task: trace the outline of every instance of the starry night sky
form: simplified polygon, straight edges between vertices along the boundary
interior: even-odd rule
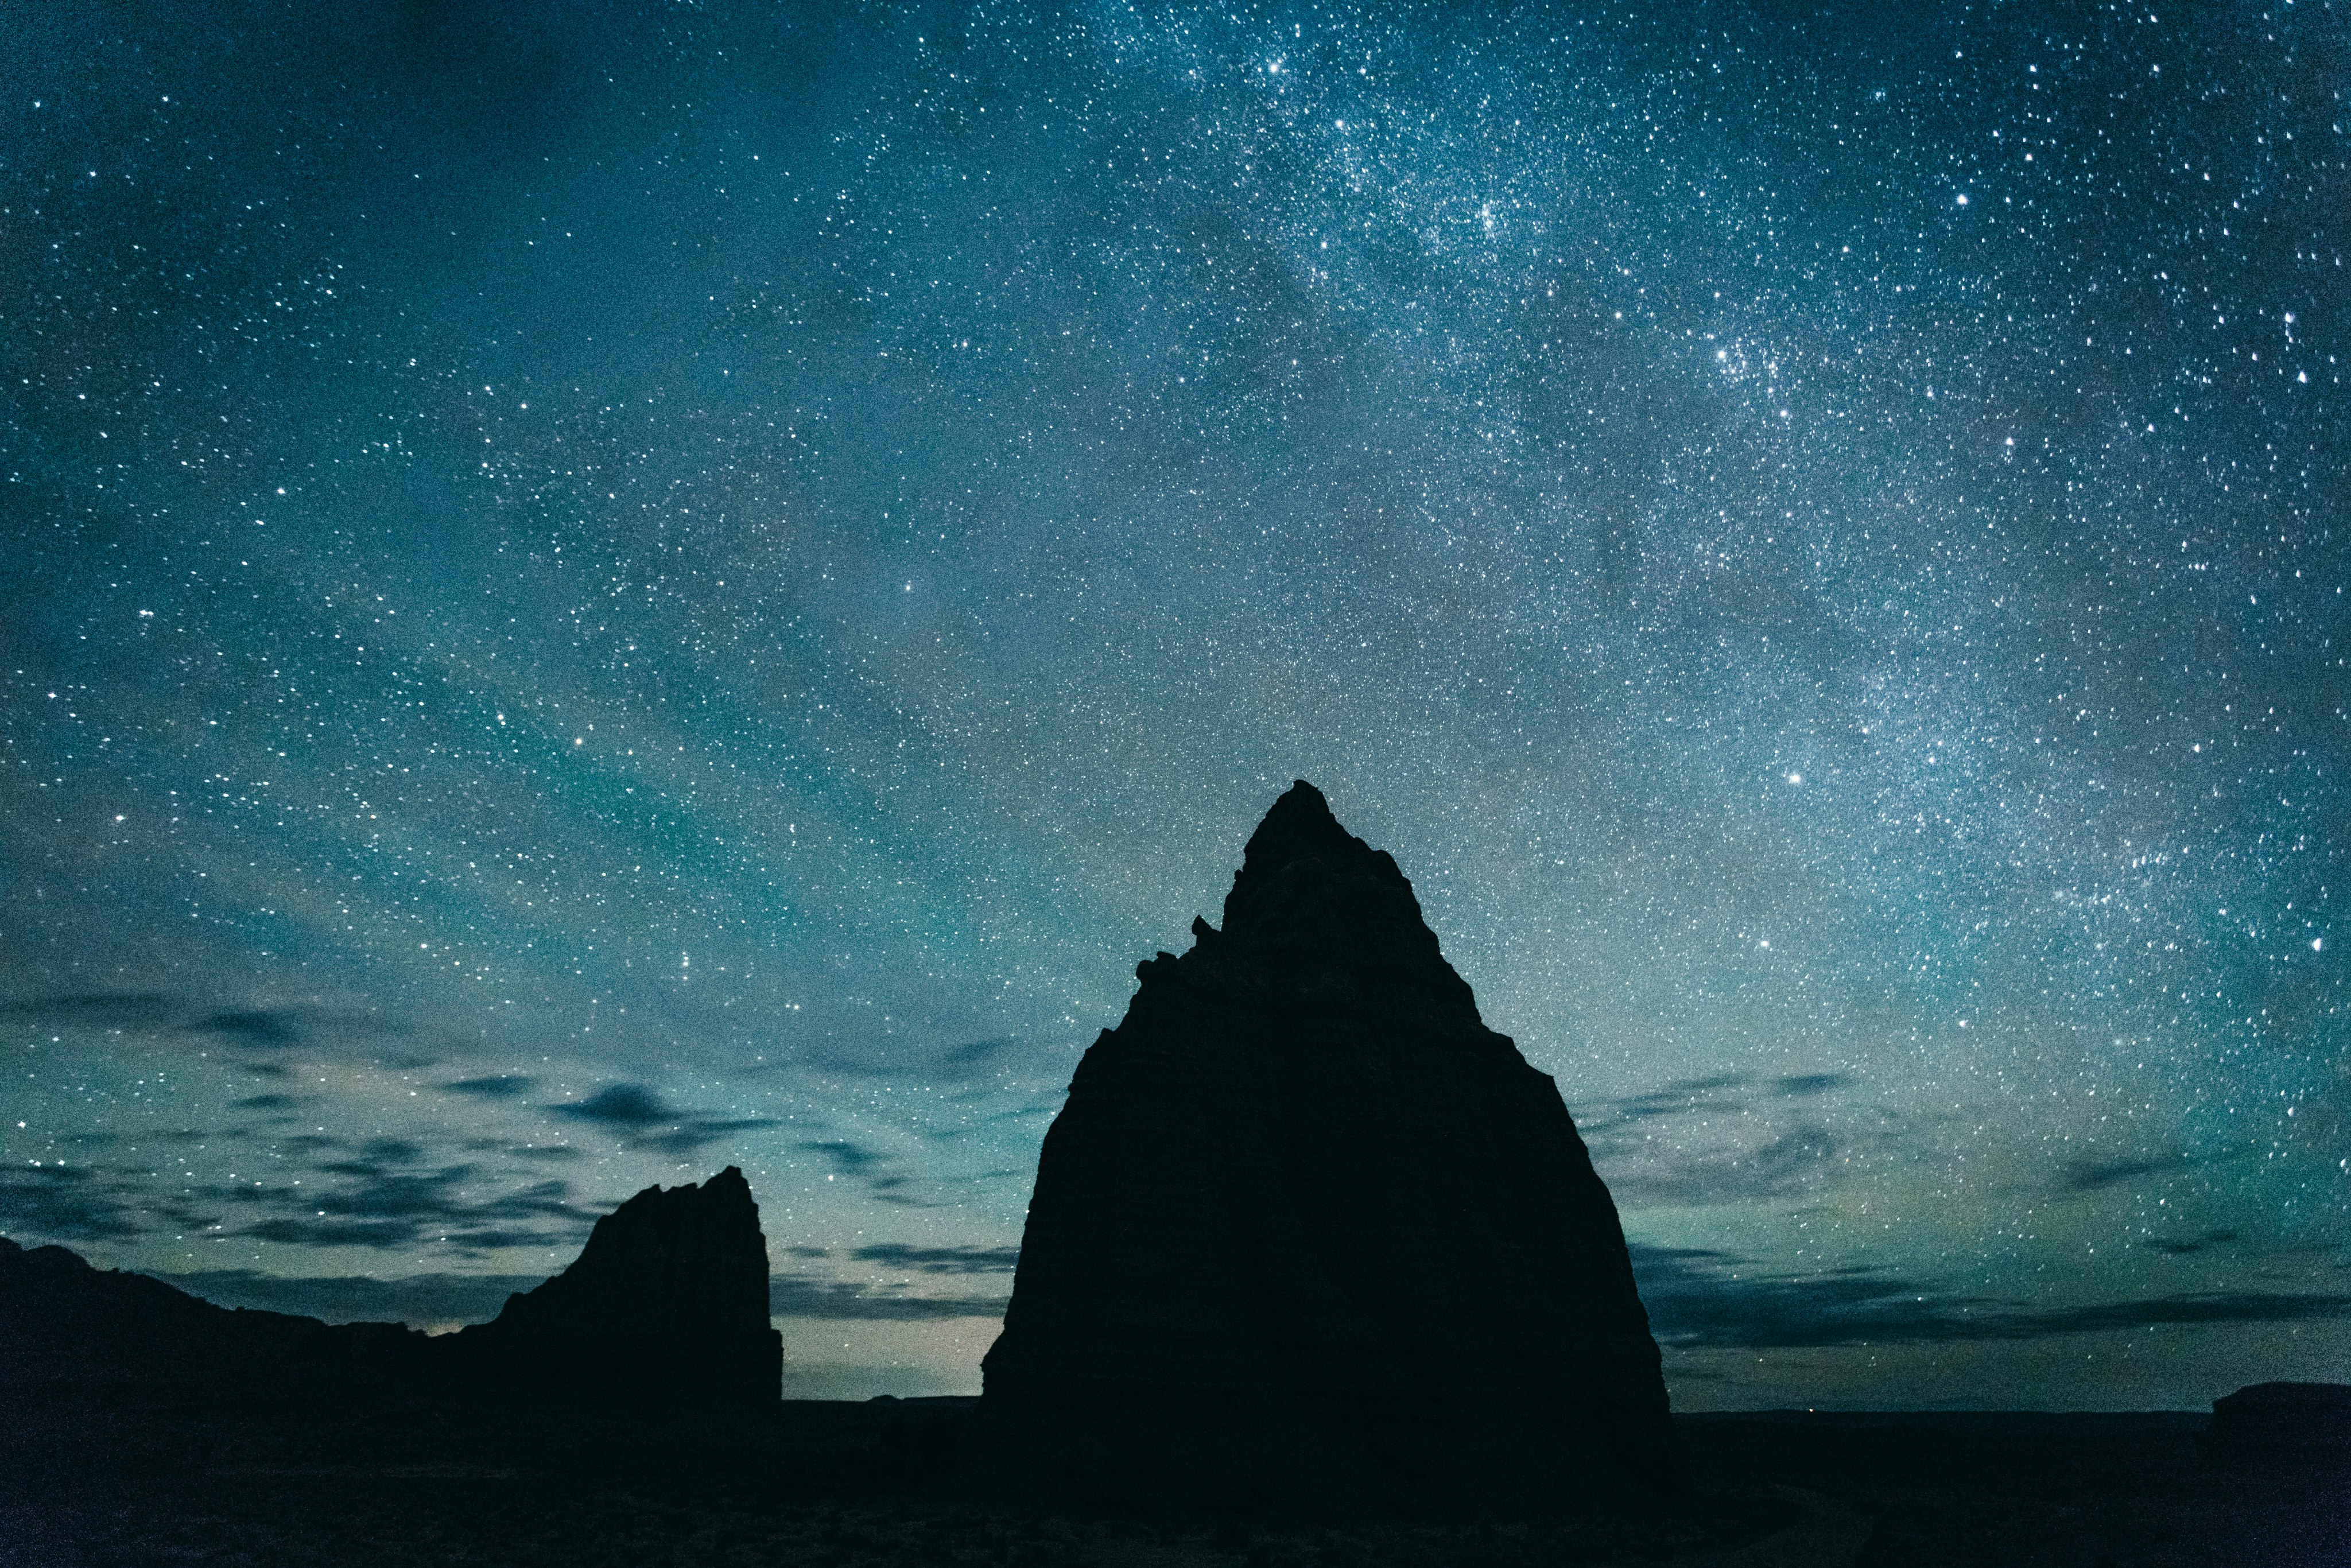
[[[2351,1375],[2351,995],[2344,988],[2351,397],[2351,16],[2340,5],[1462,7],[622,5],[42,5],[0,16],[0,1229],[252,1305],[452,1324],[569,1260],[595,1215],[641,1186],[743,1166],[763,1207],[793,1393],[970,1392],[996,1327],[1042,1134],[1081,1050],[1123,1010],[1136,963],[1217,910],[1249,828],[1295,776],[1402,865],[1489,1020],[1556,1078],[1623,1209],[1677,1405],[2191,1406],[2258,1377]]]

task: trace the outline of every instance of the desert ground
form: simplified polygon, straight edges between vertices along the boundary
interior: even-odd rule
[[[258,1412],[15,1407],[0,1438],[0,1563],[10,1568],[100,1568],[156,1563],[273,1568],[352,1563],[521,1568],[951,1564],[1234,1568],[1579,1564],[2052,1564],[2069,1568],[2351,1563],[2351,1490],[2342,1470],[2208,1466],[2197,1415],[1933,1416],[1779,1414],[1680,1417],[1695,1481],[1687,1499],[1602,1520],[1536,1521],[1212,1517],[1073,1500],[1040,1508],[974,1494],[953,1454],[967,1401],[789,1402],[772,1417],[736,1421],[453,1420],[419,1406],[325,1423]]]

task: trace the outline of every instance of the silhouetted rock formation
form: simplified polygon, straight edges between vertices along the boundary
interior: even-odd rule
[[[1577,1506],[1632,1478],[1669,1488],[1679,1471],[1667,1396],[1616,1212],[1552,1082],[1480,1020],[1469,987],[1448,967],[1396,862],[1348,833],[1302,780],[1276,802],[1249,841],[1217,930],[1196,919],[1192,950],[1144,962],[1125,1019],[1089,1048],[1045,1142],[1005,1329],[986,1359],[980,1449],[1036,1469],[1069,1467],[1111,1494],[1180,1491],[1227,1501],[1343,1503],[1369,1499],[1538,1510]]]
[[[2325,1383],[2268,1382],[2251,1385],[2214,1401],[2212,1423],[2203,1444],[2207,1458],[2220,1463],[2289,1461],[2351,1466],[2351,1385]]]
[[[701,1186],[648,1187],[598,1221],[580,1258],[567,1270],[529,1292],[512,1295],[496,1320],[461,1331],[447,1348],[466,1375],[507,1385],[518,1396],[601,1402],[776,1404],[780,1398],[781,1343],[769,1321],[768,1259],[756,1204],[740,1169],[730,1166]]]
[[[0,1237],[0,1384],[17,1398],[78,1394],[212,1408],[272,1406],[386,1396],[412,1388],[430,1365],[430,1343],[423,1333],[395,1323],[328,1324],[315,1318],[213,1305],[145,1275],[97,1269],[62,1246],[26,1248]]]
[[[768,1262],[756,1205],[739,1170],[732,1166],[703,1186],[646,1189],[599,1221],[573,1266],[532,1291],[511,1296],[496,1320],[436,1339],[391,1322],[330,1325],[313,1318],[216,1306],[141,1274],[96,1270],[64,1247],[25,1248],[0,1237],[0,1393],[120,1396],[210,1407],[495,1400],[519,1413],[559,1405],[766,1407],[780,1402],[781,1337],[768,1325]]]

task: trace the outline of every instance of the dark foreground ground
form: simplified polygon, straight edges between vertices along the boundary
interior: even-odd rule
[[[2340,1468],[2209,1469],[2199,1458],[2199,1416],[1704,1416],[1681,1419],[1698,1482],[1691,1502],[1647,1517],[1578,1524],[1226,1520],[1073,1506],[1014,1508],[974,1494],[940,1458],[951,1448],[962,1402],[786,1405],[775,1418],[725,1425],[575,1419],[515,1425],[396,1410],[331,1424],[266,1414],[155,1410],[135,1416],[17,1405],[0,1408],[0,1561],[7,1568],[91,1568],[103,1564],[662,1565],[966,1563],[978,1565],[1311,1568],[1346,1564],[1517,1565],[1585,1563],[1826,1564],[2351,1565],[2351,1480]]]

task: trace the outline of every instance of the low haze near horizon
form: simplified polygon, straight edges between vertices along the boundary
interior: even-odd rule
[[[2351,1036],[2339,947],[2346,820],[2351,19],[2339,5],[1792,7],[448,6],[103,8],[67,3],[0,17],[0,534],[7,591],[0,623],[0,1233],[177,1279],[219,1301],[452,1324],[570,1260],[594,1218],[638,1188],[742,1166],[761,1205],[793,1393],[970,1393],[1009,1282],[1039,1143],[1081,1051],[1123,1009],[1135,964],[1217,913],[1249,828],[1294,776],[1401,864],[1488,1019],[1558,1082],[1623,1212],[1678,1406],[2190,1407],[2261,1377],[2351,1377]]]

